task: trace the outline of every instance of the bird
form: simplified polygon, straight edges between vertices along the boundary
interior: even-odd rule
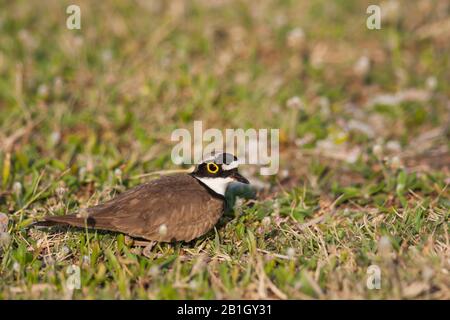
[[[239,161],[235,156],[229,153],[219,153],[203,160],[191,173],[182,173],[167,175],[137,186],[122,193],[107,202],[85,209],[80,209],[77,213],[61,216],[48,216],[33,225],[38,227],[67,226],[104,230],[122,233],[132,237],[159,242],[174,242],[183,241],[188,242],[205,234],[213,228],[223,214],[226,206],[225,193],[227,188],[231,183],[236,182],[249,185],[249,181],[238,172]]]

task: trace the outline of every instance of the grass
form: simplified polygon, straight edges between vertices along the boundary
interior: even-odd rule
[[[364,1],[265,1],[257,7],[252,1],[195,1],[108,3],[78,0],[82,15],[82,30],[67,30],[65,8],[74,2],[47,1],[45,6],[25,1],[0,1],[0,105],[0,211],[8,221],[0,237],[0,299],[135,299],[220,299],[224,298],[327,299],[450,299],[449,197],[449,111],[450,95],[448,7],[443,1],[419,1],[412,9],[405,0],[384,10],[381,30],[368,30],[365,26],[367,5]],[[148,172],[178,168],[170,161],[170,133],[176,128],[192,128],[193,120],[203,120],[206,128],[280,128],[280,174],[269,177],[259,176],[255,167],[247,166],[241,171],[261,188],[256,202],[237,201],[235,208],[222,219],[215,230],[190,243],[158,244],[148,252],[122,234],[63,229],[47,232],[26,228],[31,222],[46,215],[63,214],[101,202],[130,187],[146,181],[135,177]],[[370,265],[381,268],[381,289],[369,290],[366,285]],[[80,266],[81,289],[71,290],[67,285],[69,266]],[[300,97],[302,104],[293,103],[292,97]]]

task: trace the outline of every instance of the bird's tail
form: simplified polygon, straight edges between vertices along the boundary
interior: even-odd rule
[[[31,226],[32,227],[44,228],[56,226],[62,226],[85,227],[94,227],[96,222],[88,217],[87,219],[80,217],[75,214],[71,215],[59,216],[49,216],[44,218],[44,220],[33,223]]]

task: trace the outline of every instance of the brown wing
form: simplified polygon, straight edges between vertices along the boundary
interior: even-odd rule
[[[164,177],[136,187],[103,204],[87,209],[88,216],[87,220],[79,215],[55,216],[46,218],[46,222],[67,224],[80,227],[87,226],[92,228],[122,232],[136,237],[140,237],[151,240],[164,241],[178,241],[182,240],[189,241],[204,234],[214,226],[222,214],[224,207],[224,200],[212,194],[199,182],[194,178],[188,175],[173,175]]]

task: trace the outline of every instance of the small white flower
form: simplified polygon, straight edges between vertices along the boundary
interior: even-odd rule
[[[373,149],[372,150],[374,155],[378,158],[380,159],[382,155],[383,151],[383,149],[381,145],[377,144],[373,147]]]
[[[117,168],[114,170],[114,174],[117,179],[121,179],[122,177],[122,170],[119,168]]]
[[[391,158],[390,163],[390,168],[395,171],[396,170],[398,170],[402,165],[400,158],[397,156],[395,156]]]
[[[269,226],[271,223],[271,218],[267,216],[263,218],[262,223],[264,226]]]
[[[294,109],[298,109],[302,106],[302,102],[300,98],[297,96],[295,96],[288,99],[286,104],[288,108]]]
[[[295,49],[297,49],[301,48],[304,43],[305,39],[305,34],[302,28],[297,27],[293,29],[288,33],[287,38],[287,43],[288,47]]]
[[[363,56],[358,59],[353,68],[354,72],[358,75],[363,76],[367,74],[370,68],[370,60],[367,56]]]
[[[21,267],[19,263],[18,262],[14,262],[13,265],[13,270],[16,272],[20,272]]]
[[[50,139],[52,144],[55,145],[59,143],[61,138],[61,133],[58,131],[53,131],[51,134]]]
[[[280,211],[280,203],[276,200],[275,199],[272,205],[273,211],[274,209],[273,215],[278,215]]]
[[[19,182],[14,182],[13,187],[13,191],[16,196],[19,197],[21,196],[23,188],[21,183]]]
[[[397,184],[396,188],[396,192],[399,193],[403,192],[405,188],[405,185],[402,183],[398,183],[400,184]]]
[[[382,236],[378,242],[378,250],[382,255],[389,254],[391,250],[391,243],[390,239],[386,236]]]
[[[159,267],[155,265],[153,265],[149,270],[148,272],[150,276],[155,277],[157,277],[159,275],[160,271]]]
[[[86,265],[89,265],[91,260],[90,261],[90,256],[86,255],[85,254],[82,258],[82,263]]]
[[[81,167],[79,170],[78,175],[79,173],[79,178],[80,180],[84,180],[85,179],[87,170],[86,167]]]
[[[89,217],[89,213],[88,212],[85,208],[80,208],[77,214],[76,215],[77,218],[82,218],[87,219]]]
[[[62,186],[60,187],[59,187],[55,190],[56,192],[57,197],[61,200],[63,199],[65,194],[66,194],[67,190]]]
[[[433,90],[436,88],[438,83],[436,77],[432,76],[431,76],[426,79],[426,85],[428,89]]]
[[[70,253],[70,249],[66,246],[63,246],[61,249],[61,254],[64,256]]]
[[[39,84],[38,91],[38,95],[42,97],[46,97],[48,94],[49,90],[47,85],[43,84],[41,84],[40,86]]]
[[[352,149],[348,151],[348,153],[345,158],[345,161],[349,163],[355,163],[358,159],[360,157],[360,153],[361,153],[359,149],[355,147],[355,148]]]
[[[199,283],[197,281],[193,280],[189,282],[189,288],[193,290],[197,289],[199,287]]]
[[[294,248],[290,247],[289,247],[286,252],[286,253],[289,258],[289,259],[293,259],[294,258],[296,253]]]

